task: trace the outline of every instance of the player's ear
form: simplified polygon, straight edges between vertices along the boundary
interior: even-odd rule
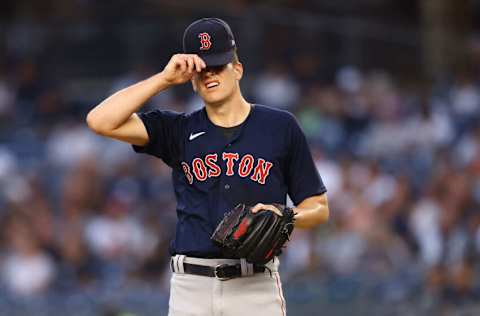
[[[243,74],[243,65],[239,62],[234,62],[233,64],[232,62],[233,69],[235,73],[236,79],[239,80],[242,78]]]

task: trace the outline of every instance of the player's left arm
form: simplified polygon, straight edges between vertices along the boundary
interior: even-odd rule
[[[293,209],[296,214],[295,217],[295,228],[309,229],[327,222],[329,218],[329,211],[327,195],[328,194],[324,193],[319,195],[309,197],[305,199],[295,207]],[[281,216],[282,214],[280,210],[273,205],[269,204],[258,203],[252,208],[252,212],[257,212],[261,210],[269,210]]]
[[[329,209],[327,195],[326,193],[322,193],[324,194],[309,197],[305,199],[294,208],[295,216],[295,227],[298,228],[308,229],[327,222],[329,218]]]
[[[311,153],[305,136],[298,123],[292,116],[286,138],[290,140],[288,153],[290,153],[286,175],[287,183],[289,189],[288,194],[297,206],[292,209],[295,213],[295,227],[308,229],[327,222],[329,218],[329,212],[328,201],[324,184],[319,174]],[[281,216],[282,212],[273,205],[259,203],[252,208],[253,213],[263,209],[269,210],[276,213]]]

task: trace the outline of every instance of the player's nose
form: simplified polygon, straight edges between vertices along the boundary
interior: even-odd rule
[[[202,80],[206,80],[209,79],[215,75],[215,72],[211,69],[206,68],[201,71],[200,76]]]

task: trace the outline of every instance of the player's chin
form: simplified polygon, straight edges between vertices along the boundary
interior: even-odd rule
[[[203,92],[202,97],[205,103],[210,104],[220,104],[227,99],[227,95],[226,97],[225,93],[221,93],[221,91],[219,91],[214,93],[210,92],[204,93]]]

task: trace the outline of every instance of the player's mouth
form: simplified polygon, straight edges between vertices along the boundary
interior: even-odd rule
[[[205,83],[205,88],[206,86],[207,90],[212,90],[219,86],[220,82],[219,84],[219,81],[209,81]]]

